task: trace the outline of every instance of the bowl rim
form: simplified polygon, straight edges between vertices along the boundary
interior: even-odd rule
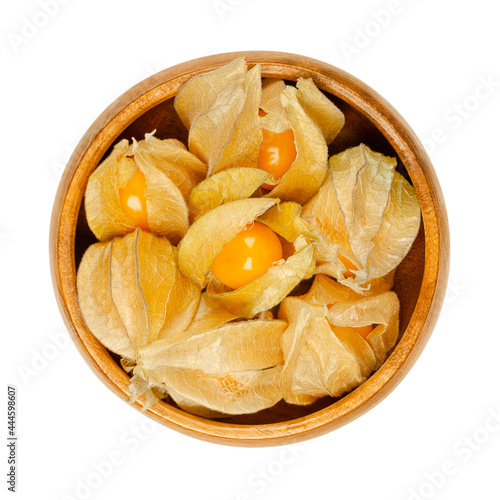
[[[410,322],[393,351],[383,365],[363,384],[328,407],[303,417],[278,423],[246,425],[215,421],[196,416],[173,407],[162,401],[144,413],[153,420],[190,436],[217,443],[242,446],[264,446],[288,444],[315,437],[340,427],[367,412],[395,389],[416,361],[429,339],[444,301],[449,269],[449,229],[444,200],[437,177],[429,157],[416,135],[399,113],[373,89],[345,71],[324,62],[301,55],[274,51],[243,51],[206,56],[176,65],[147,78],[121,95],[91,125],[77,146],[64,171],[55,199],[51,221],[49,248],[52,280],[57,301],[65,324],[76,347],[95,374],[120,398],[127,401],[129,378],[87,328],[79,309],[76,288],[76,269],[74,255],[74,242],[78,212],[87,178],[122,131],[145,112],[174,96],[182,85],[194,76],[217,68],[243,55],[249,65],[261,64],[263,76],[291,80],[291,67],[297,76],[311,77],[319,88],[345,101],[371,121],[395,149],[412,180],[420,202],[425,236],[425,262],[421,288]],[[142,409],[142,399],[132,406]]]

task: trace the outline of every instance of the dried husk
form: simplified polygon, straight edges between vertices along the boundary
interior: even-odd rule
[[[316,263],[329,262],[335,261],[337,258],[338,249],[334,247],[317,231],[313,228],[301,217],[302,207],[300,204],[293,202],[284,202],[271,208],[257,219],[257,221],[267,226],[293,245],[295,251],[300,251],[307,243],[313,243],[313,250]],[[284,244],[284,254],[287,250]],[[293,250],[290,254],[294,254]]]
[[[146,202],[148,226],[154,234],[167,238],[176,245],[185,234],[189,225],[188,210],[185,200],[193,187],[203,177],[206,167],[192,154],[171,141],[162,141],[154,137],[153,133],[146,135],[146,139],[131,144],[125,139],[116,145],[111,153],[90,176],[85,195],[85,208],[89,227],[100,241],[108,241],[117,236],[122,236],[135,230],[135,224],[125,213],[120,205],[119,190],[125,186],[139,169],[144,175],[146,184],[144,191]]]
[[[308,243],[313,243],[325,251],[331,251],[328,243],[320,233],[314,229],[301,217],[302,207],[300,204],[293,202],[284,202],[272,207],[263,214],[257,218],[257,221],[265,225],[288,241],[294,244],[297,251]],[[336,253],[333,253],[331,258],[336,257]]]
[[[352,284],[352,281],[345,281],[345,279],[338,279],[345,285],[349,286],[354,290],[361,295],[372,295],[391,290],[393,286],[396,270],[395,268],[384,276],[372,279],[367,281],[361,285]],[[330,246],[326,247],[322,246],[319,248],[317,247],[315,251],[316,261],[316,267],[315,274],[322,274],[330,276],[337,276],[339,263],[336,260],[325,262],[323,257],[320,253],[332,248]]]
[[[262,91],[260,71],[260,65],[256,65],[247,72],[245,60],[241,57],[218,69],[193,78],[180,89],[174,101],[175,109],[189,131],[188,149],[208,165],[208,175],[233,167],[258,167],[259,146],[262,136],[258,114]]]
[[[399,173],[395,172],[396,160],[372,151],[363,144],[331,157],[330,161],[331,175],[327,175],[321,187],[315,195],[304,207],[302,218],[307,222],[326,239],[331,251],[337,250],[358,268],[352,271],[356,276],[345,278],[344,274],[347,270],[341,259],[331,259],[324,257],[327,253],[324,246],[317,250],[318,266],[316,272],[327,274],[360,293],[371,293],[370,288],[381,283],[379,279],[390,273],[402,260],[409,250],[418,232],[420,221],[420,206],[414,189]]]
[[[285,88],[285,82],[281,79],[267,78],[262,79],[262,92],[260,108],[267,113],[274,113],[278,111],[284,109],[281,101],[281,94]]]
[[[298,100],[298,90],[291,86],[286,86],[280,95],[284,113],[271,113],[261,118],[262,127],[276,133],[280,133],[289,129],[293,130],[297,156],[287,173],[282,177],[278,185],[265,196],[277,197],[284,201],[293,201],[302,204],[309,200],[314,193],[318,190],[324,178],[328,168],[327,162],[328,154],[326,143],[321,131],[314,122],[304,110]]]
[[[281,94],[285,87],[285,83],[282,79],[268,78],[262,78],[262,92],[260,108],[266,113],[271,113],[283,108],[281,101]]]
[[[327,145],[331,144],[335,138],[343,128],[345,121],[344,115],[331,100],[327,98],[316,86],[311,78],[307,79],[300,77],[297,82],[298,100],[304,110],[321,131],[325,140]]]
[[[276,320],[269,321],[263,320],[250,320],[226,324],[210,330],[191,335],[179,341],[160,340],[148,345],[140,350],[140,356],[141,364],[144,369],[152,370],[166,366],[199,370],[209,373],[221,373],[251,370],[260,370],[284,364],[280,344],[280,338],[287,326],[286,321]]]
[[[385,213],[379,230],[373,239],[374,245],[369,257],[369,262],[372,269],[377,269],[377,274],[384,274],[396,268],[410,249],[418,233],[421,219],[420,207],[415,189],[396,171],[390,193],[390,203]],[[399,236],[396,242],[392,234],[396,231]]]
[[[186,330],[193,322],[201,301],[201,291],[200,286],[184,275],[178,269],[178,255],[177,250],[174,246],[174,252],[177,270],[174,283],[172,287],[167,301],[165,321],[158,335],[158,339],[169,338],[175,332]]]
[[[368,343],[372,344],[372,339],[377,338],[371,346],[374,354],[377,354],[378,364],[384,361],[386,353],[393,347],[398,335],[399,313],[399,302],[394,292],[387,293],[392,286],[394,276],[393,272],[381,279],[374,286],[371,296],[365,296],[323,274],[317,274],[309,291],[299,298],[308,303],[309,307],[314,309],[318,314],[326,316],[333,325],[340,327],[346,326],[351,327],[365,326],[371,324],[379,325],[368,336]],[[373,310],[380,306],[380,315],[374,314]],[[362,322],[356,322],[352,318],[362,318]],[[355,337],[360,337],[359,333],[351,331]],[[380,348],[379,336],[382,341],[384,347]],[[349,317],[345,311],[349,311],[353,315]],[[355,304],[355,309],[348,309]]]
[[[316,274],[312,285],[307,293],[299,297],[302,300],[306,301],[312,306],[317,307],[319,312],[322,314],[327,310],[324,308],[338,302],[355,302],[364,298],[364,297],[350,288],[343,285],[326,275],[322,274]]]
[[[250,370],[223,375],[210,374],[197,370],[182,370],[174,368],[168,368],[155,371],[150,379],[150,383],[156,387],[161,384],[170,387],[169,394],[180,407],[186,411],[207,418],[219,418],[233,415],[250,414],[273,406],[282,399],[282,393],[280,385],[280,375],[282,366],[261,370]]]
[[[90,176],[85,194],[85,210],[88,224],[91,230],[100,241],[107,241],[117,236],[126,234],[134,230],[134,223],[125,214],[120,206],[118,189],[126,185],[137,169],[135,163],[131,158],[131,147],[125,138],[115,146],[110,154],[97,168]]]
[[[399,332],[399,301],[396,293],[389,291],[376,295],[372,295],[365,297],[358,301],[353,303],[345,302],[338,302],[331,306],[327,316],[330,323],[336,326],[343,327],[360,327],[373,324],[378,325],[367,337],[367,341],[377,358],[376,369],[385,361],[388,352],[395,344],[397,340]]]
[[[186,303],[185,297],[178,297],[177,293],[186,293],[195,304],[199,301],[200,288],[186,282],[187,278],[180,276],[176,268],[175,249],[167,239],[157,237],[139,229],[122,238],[118,237],[107,243],[98,243],[91,246],[84,255],[78,270],[77,279],[78,298],[83,317],[89,329],[106,348],[132,361],[137,358],[137,349],[158,339],[162,331],[166,332],[174,325],[187,325],[194,312],[192,305]]]
[[[217,173],[206,179],[200,183],[192,190],[188,200],[188,205],[191,224],[203,215],[218,206],[231,201],[248,198],[259,189],[263,183],[274,184],[272,175],[262,170],[254,168],[230,168]]]
[[[186,330],[186,335],[191,335],[213,329],[238,318],[238,315],[236,315],[231,312],[220,303],[211,299],[207,293],[203,291],[194,319]]]
[[[311,78],[305,79],[300,77],[297,82],[296,86],[297,90],[297,99],[307,115],[311,118],[321,131],[327,145],[331,144],[335,138],[342,129],[345,123],[345,119],[344,115],[331,100],[327,98],[316,86]],[[262,97],[260,107],[270,116],[262,117],[263,127],[276,133],[283,132],[291,127],[287,120],[285,109],[281,99],[281,94],[285,89],[285,84],[283,80],[269,78],[262,81]]]
[[[267,226],[272,230],[280,235],[290,242],[294,242],[300,235],[306,237],[311,241],[317,241],[318,233],[311,228],[301,217],[302,207],[300,204],[293,202],[284,202],[272,207],[258,218],[257,221]]]
[[[181,407],[199,415],[207,417],[235,414],[252,413],[273,405],[281,399],[279,376],[283,362],[280,338],[287,326],[286,322],[277,320],[271,321],[254,320],[229,324],[207,331],[192,335],[175,342],[160,340],[140,350],[140,361],[136,371],[142,378],[143,382],[140,391],[158,388],[169,394]],[[139,388],[137,381],[134,387]]]
[[[126,358],[135,359],[135,351],[129,335],[113,302],[110,291],[111,272],[110,259],[113,242],[95,244],[88,248],[84,255],[78,270],[77,282],[78,296],[81,311],[88,328],[108,349]]]
[[[208,283],[207,275],[210,267],[215,257],[222,249],[226,243],[230,241],[251,222],[280,200],[273,199],[254,198],[234,201],[219,206],[208,212],[192,224],[179,246],[179,267],[181,272],[203,287]]]
[[[290,323],[288,328],[282,336],[282,346],[285,362],[281,376],[282,391],[285,401],[291,404],[304,405],[311,404],[319,397],[326,396],[339,397],[361,383],[362,379],[360,369],[354,356],[343,345],[333,332],[326,318],[315,315],[305,302],[301,306],[297,305],[295,312],[289,315],[284,312],[282,317],[288,318]],[[284,302],[292,302],[292,297]]]
[[[287,297],[281,305],[278,316],[290,323],[282,338],[282,345],[285,362],[282,374],[282,386],[284,398],[288,403],[299,404],[310,404],[320,397],[327,395],[338,397],[358,386],[376,369],[383,363],[389,350],[395,345],[398,334],[399,302],[394,291],[366,297],[324,275],[317,275],[309,292],[301,297]],[[353,327],[377,325],[365,340]]]
[[[143,413],[160,400],[166,398],[168,395],[167,391],[163,388],[159,386],[154,386],[148,382],[146,374],[141,371],[139,367],[134,365],[133,369],[134,375],[131,377],[129,385],[129,404],[135,403],[141,396],[144,396],[144,403],[141,409]]]
[[[187,150],[183,143],[174,139],[161,140],[155,137],[154,132],[149,134],[145,134],[145,140],[138,143],[140,146],[134,156],[140,153],[140,159],[137,160],[139,164],[141,159],[151,164],[164,171],[167,175],[176,185],[186,199],[194,187],[206,177],[208,167],[193,154]]]
[[[78,271],[77,285],[80,307],[87,325],[94,335],[109,349],[131,359],[135,359],[135,348],[155,339],[164,319],[168,294],[175,280],[175,265],[173,249],[168,240],[155,238],[139,229],[123,238],[117,238],[108,243],[92,245],[84,255]],[[152,289],[153,276],[159,271],[165,283],[157,291]],[[144,259],[144,255],[155,254],[153,259]],[[109,328],[109,323],[112,319],[113,328]],[[151,245],[157,247],[152,250]]]
[[[236,319],[237,317],[222,306],[214,303],[208,298],[206,293],[202,293],[198,299],[192,299],[189,303],[189,292],[190,286],[186,285],[186,281],[194,283],[178,271],[176,277],[178,289],[176,294],[169,297],[173,304],[180,304],[184,302],[185,306],[179,313],[166,323],[160,332],[158,339],[173,344],[188,338],[195,334],[210,330]],[[145,401],[141,411],[145,411],[159,400],[168,396],[167,389],[148,383],[149,373],[134,361],[130,362],[122,358],[122,364],[128,373],[134,371],[129,385],[130,403],[135,402],[140,396],[145,395]],[[188,322],[193,306],[197,308],[196,313],[192,321]],[[176,309],[168,301],[167,309]],[[195,284],[195,288],[199,294],[199,289]],[[185,292],[180,288],[183,284]],[[188,328],[184,327],[188,323]]]
[[[144,194],[146,199],[147,213],[147,224],[153,234],[167,238],[174,244],[178,244],[186,232],[189,226],[189,221],[187,205],[181,192],[169,178],[160,170],[143,163],[139,168],[142,170],[146,178],[146,186],[144,190]]]
[[[304,306],[300,311],[297,319],[283,337],[283,348],[287,362],[282,373],[282,387],[284,398],[288,403],[301,405],[312,404],[317,398],[325,396],[340,397],[360,385],[371,374],[375,367],[375,357],[368,345],[355,331],[349,328],[340,329],[336,328],[334,333],[325,317],[309,316],[311,310]]]
[[[164,139],[162,143],[167,144],[172,147],[177,147],[186,151],[187,151],[187,146],[181,141],[177,139],[173,138],[167,138],[169,139]],[[207,170],[206,164],[204,168],[206,172],[206,168]]]
[[[267,78],[262,80],[262,94],[260,107],[267,115],[261,118],[262,128],[269,130],[275,133],[280,133],[290,129],[291,126],[287,118],[284,106],[281,99],[281,95],[285,89],[286,86],[284,80]]]
[[[174,103],[175,109],[180,118],[188,130],[200,115],[206,114],[213,106],[221,92],[225,89],[229,81],[233,85],[238,86],[242,85],[247,72],[247,66],[244,57],[240,57],[235,59],[228,64],[217,69],[191,78],[179,91],[176,96]]]

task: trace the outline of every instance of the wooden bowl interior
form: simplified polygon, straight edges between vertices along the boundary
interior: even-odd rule
[[[398,158],[397,170],[411,182],[410,177],[394,148],[378,128],[358,110],[338,97],[325,93],[342,111],[346,116],[345,127],[330,147],[329,154],[335,154],[363,142],[375,151]],[[397,269],[394,286],[394,290],[398,295],[401,304],[400,321],[400,338],[408,325],[416,305],[422,282],[425,260],[425,236],[423,226],[409,253]],[[123,139],[142,139],[146,133],[156,130],[156,136],[161,139],[176,138],[187,144],[188,132],[176,114],[172,97],[149,110],[140,116],[121,132],[113,144],[101,158],[106,158],[116,143]],[[326,397],[309,406],[295,406],[281,402],[274,407],[254,414],[233,417],[219,420],[226,423],[252,425],[261,425],[288,421],[309,415],[329,406],[338,400]],[[97,241],[87,225],[83,204],[80,199],[80,208],[75,236],[75,268],[77,269],[84,252],[89,246]],[[119,356],[109,353],[111,362],[115,363],[120,368]],[[158,403],[178,408],[170,398]]]

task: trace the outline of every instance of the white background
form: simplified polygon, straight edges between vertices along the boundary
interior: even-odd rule
[[[53,0],[50,18],[42,14],[41,0],[3,2],[1,20],[2,73],[0,239],[3,375],[2,415],[6,415],[6,384],[15,384],[18,390],[18,499],[202,498],[212,500],[332,498],[391,500],[500,498],[500,423],[493,424],[494,413],[500,421],[498,288],[500,282],[498,244],[500,74],[499,59],[500,37],[498,4],[490,0],[409,0],[317,1],[221,0],[174,1],[86,0]],[[448,293],[437,327],[417,364],[393,393],[366,415],[336,431],[287,450],[283,448],[245,449],[205,443],[158,426],[116,397],[94,376],[66,334],[53,294],[48,261],[49,219],[59,179],[68,155],[97,116],[119,95],[152,73],[190,59],[216,53],[250,49],[275,50],[303,54],[340,67],[366,82],[396,107],[427,145],[445,196],[450,221],[452,257]],[[2,470],[6,472],[7,450],[4,446]],[[101,465],[115,458],[113,469]]]

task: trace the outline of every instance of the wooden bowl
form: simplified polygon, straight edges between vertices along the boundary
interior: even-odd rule
[[[413,131],[395,109],[369,87],[350,75],[326,63],[294,54],[255,51],[223,54],[201,58],[178,65],[151,76],[125,93],[100,115],[81,140],[69,161],[59,185],[51,220],[50,253],[53,283],[57,300],[65,323],[79,351],[98,377],[123,400],[128,400],[129,376],[122,370],[117,357],[108,352],[86,327],[77,301],[76,270],[86,248],[96,241],[88,227],[82,209],[82,202],[88,178],[100,162],[121,138],[143,138],[145,133],[156,129],[158,138],[174,137],[186,142],[187,132],[174,111],[173,99],[182,85],[195,75],[212,70],[243,54],[250,65],[260,62],[263,76],[295,81],[299,77],[312,77],[318,87],[324,91],[346,115],[346,126],[334,142],[330,155],[363,142],[376,151],[398,158],[398,170],[411,180],[419,197],[423,222],[421,230],[410,252],[398,268],[394,288],[401,302],[400,331],[399,340],[386,362],[363,384],[341,399],[323,398],[310,406],[293,406],[282,402],[274,407],[255,414],[216,420],[205,419],[188,413],[176,407],[173,401],[161,401],[146,412],[147,416],[162,424],[194,437],[223,444],[250,446],[264,446],[290,443],[314,437],[340,427],[369,410],[391,392],[403,378],[421,353],[434,327],[444,298],[448,274],[449,236],[445,205],[439,184],[429,158]],[[143,400],[133,405],[140,409]]]

